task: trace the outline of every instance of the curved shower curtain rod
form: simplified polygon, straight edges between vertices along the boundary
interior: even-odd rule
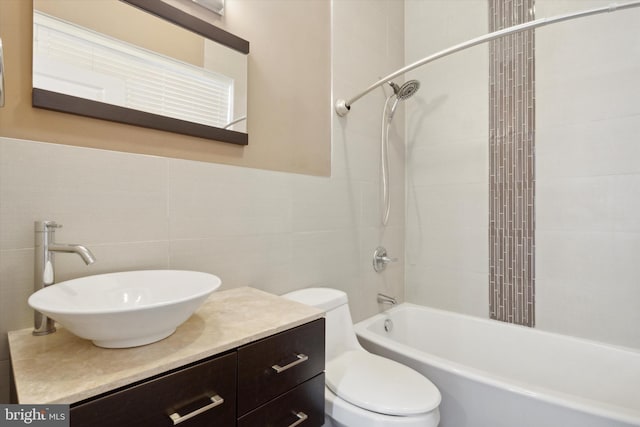
[[[390,74],[373,84],[357,95],[347,100],[341,99],[336,100],[335,109],[339,116],[345,116],[349,111],[353,103],[374,89],[409,71],[433,61],[457,52],[504,36],[523,31],[555,23],[598,14],[637,7],[640,7],[640,1],[631,1],[631,2],[616,4],[614,3],[603,7],[546,18],[542,18],[496,31],[467,41],[453,46],[426,57],[402,68]]]

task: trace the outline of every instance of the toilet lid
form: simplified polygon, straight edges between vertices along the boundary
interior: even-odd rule
[[[391,360],[360,350],[353,350],[341,354],[327,363],[326,368],[326,383],[328,388],[339,397],[350,403],[365,409],[383,414],[403,416],[425,413],[433,410],[439,406],[441,398],[440,392],[433,383],[413,369]]]

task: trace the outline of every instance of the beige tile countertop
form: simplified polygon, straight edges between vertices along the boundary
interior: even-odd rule
[[[30,328],[9,333],[10,352],[19,403],[27,404],[72,403],[91,397],[240,346],[322,317],[324,312],[256,289],[245,287],[213,293],[188,321],[179,327],[173,335],[161,341],[140,347],[124,349],[105,349],[94,346],[90,341],[76,337],[63,328],[50,335],[38,337],[32,336]]]

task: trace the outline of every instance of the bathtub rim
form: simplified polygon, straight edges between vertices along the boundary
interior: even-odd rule
[[[356,323],[354,327],[357,337],[405,355],[420,362],[448,372],[468,378],[474,381],[554,405],[565,407],[592,415],[616,421],[640,426],[640,410],[620,406],[546,388],[503,377],[484,370],[472,367],[412,348],[408,345],[392,340],[369,329],[375,322],[383,322],[389,315],[401,310],[414,309],[432,311],[445,316],[453,316],[479,323],[492,323],[492,326],[512,328],[523,328],[530,332],[558,337],[567,340],[593,345],[602,348],[632,353],[640,357],[640,350],[600,342],[572,336],[530,328],[520,325],[507,323],[416,304],[404,302],[382,312]],[[395,348],[387,344],[393,344]]]

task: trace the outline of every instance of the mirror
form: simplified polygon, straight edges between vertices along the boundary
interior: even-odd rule
[[[242,145],[247,145],[247,58],[249,43],[205,21],[163,1],[133,0],[103,0],[99,2],[80,2],[76,0],[34,0],[33,27],[33,106],[48,109],[157,129]]]

